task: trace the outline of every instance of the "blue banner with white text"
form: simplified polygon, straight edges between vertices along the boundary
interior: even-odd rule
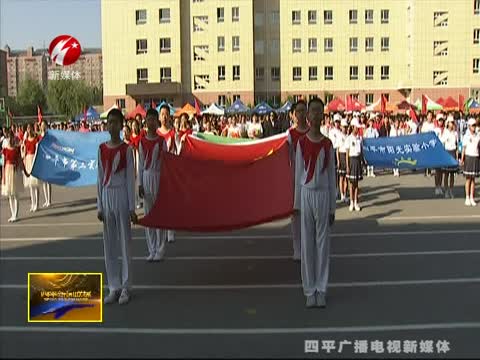
[[[99,144],[108,141],[110,137],[108,132],[91,132],[85,133],[54,130],[48,130],[45,136],[39,144],[38,147],[34,165],[32,171],[32,175],[44,181],[52,184],[70,187],[76,187],[97,185],[97,170],[98,166],[97,161]]]
[[[376,167],[385,168],[416,169],[450,167],[458,166],[458,161],[451,156],[446,150],[434,132],[427,133],[394,137],[387,137],[363,140],[363,146],[364,158],[368,164]]]

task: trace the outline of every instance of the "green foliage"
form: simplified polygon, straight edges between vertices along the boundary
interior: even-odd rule
[[[43,109],[46,103],[46,99],[45,94],[41,85],[36,81],[30,78],[27,78],[20,84],[16,100],[18,107],[17,111],[24,115],[37,115],[37,104]]]
[[[50,111],[57,114],[65,114],[69,119],[84,111],[85,107],[90,105],[93,103],[94,97],[92,90],[82,81],[74,80],[60,80],[56,81],[49,81],[48,85],[47,100]]]

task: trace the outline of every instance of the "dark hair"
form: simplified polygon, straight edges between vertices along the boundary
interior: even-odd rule
[[[158,119],[158,115],[159,115],[157,110],[152,108],[151,108],[147,110],[146,117],[151,116],[155,117],[155,119]]]
[[[161,111],[161,110],[165,108],[168,112],[169,115],[170,113],[170,108],[168,104],[163,104],[160,108],[160,113]]]
[[[107,119],[113,118],[121,122],[123,126],[124,117],[122,111],[118,109],[113,109],[111,110],[110,110],[107,116]]]
[[[301,99],[297,101],[292,107],[294,110],[295,112],[295,110],[298,105],[302,104],[307,108],[308,106],[306,102],[307,101],[305,101]]]
[[[308,104],[308,108],[309,110],[312,105],[312,104],[317,103],[321,104],[322,108],[323,110],[324,108],[324,104],[323,102],[320,98],[316,97],[315,97],[311,99]]]

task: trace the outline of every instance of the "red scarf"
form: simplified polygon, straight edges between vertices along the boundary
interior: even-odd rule
[[[151,165],[153,155],[153,151],[156,144],[158,143],[159,149],[158,155],[157,159],[160,159],[161,152],[163,148],[163,142],[165,141],[163,137],[156,137],[158,138],[152,140],[147,138],[148,137],[144,137],[140,140],[142,147],[143,152],[145,159],[145,169],[149,169]]]
[[[301,138],[300,137],[299,141],[301,149],[305,164],[305,170],[307,170],[308,168],[307,177],[305,184],[309,183],[313,177],[315,170],[316,163],[321,149],[324,149],[324,162],[322,170],[323,173],[329,164],[329,154],[332,144],[330,140],[326,138],[319,142],[313,142],[305,136]]]
[[[107,185],[111,177],[113,162],[117,153],[120,152],[120,160],[115,173],[119,173],[121,171],[126,168],[126,156],[128,145],[123,143],[117,147],[113,148],[108,147],[106,143],[100,144],[102,166],[105,173],[103,185]]]

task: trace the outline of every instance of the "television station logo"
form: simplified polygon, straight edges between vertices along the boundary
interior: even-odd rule
[[[49,46],[49,52],[51,61],[55,64],[65,67],[74,64],[79,58],[82,52],[80,42],[74,37],[70,35],[60,35],[53,39]],[[79,71],[59,70],[50,70],[48,74],[48,80],[79,80],[81,76]]]

